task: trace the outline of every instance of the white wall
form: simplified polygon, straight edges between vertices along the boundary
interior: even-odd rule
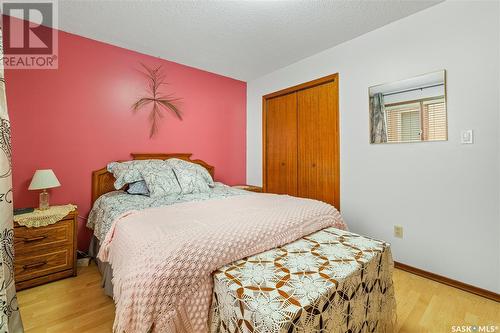
[[[500,195],[499,191],[500,177],[499,99],[500,81],[500,27],[498,2],[445,2],[247,83],[247,180],[249,184],[261,185],[262,179],[261,95],[337,72],[340,76],[341,164],[341,204],[342,212],[352,231],[391,241],[395,260],[489,290],[500,292]],[[368,87],[434,71],[447,69],[449,142],[375,145],[368,144]],[[473,129],[475,133],[475,145],[461,145],[459,141],[461,129]],[[404,226],[404,240],[392,236],[394,223]]]

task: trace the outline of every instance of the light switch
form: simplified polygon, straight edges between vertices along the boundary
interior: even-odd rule
[[[464,144],[473,144],[474,140],[473,139],[473,130],[471,129],[467,129],[469,130],[462,130],[461,133],[461,143]]]

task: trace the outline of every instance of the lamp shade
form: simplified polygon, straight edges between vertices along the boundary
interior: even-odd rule
[[[52,169],[46,169],[42,170],[36,170],[28,189],[31,190],[36,190],[52,188],[61,186],[61,185],[57,178]]]

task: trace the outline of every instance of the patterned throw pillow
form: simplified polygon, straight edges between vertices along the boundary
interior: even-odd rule
[[[182,194],[209,192],[210,187],[214,187],[214,182],[209,172],[203,167],[197,164],[174,158],[165,161],[165,163],[173,169],[182,190]]]
[[[107,170],[114,174],[115,180],[114,187],[118,190],[122,188],[127,184],[137,182],[143,180],[141,173],[143,169],[153,166],[159,166],[164,165],[164,160],[131,160],[133,161],[119,162],[112,162],[107,165]]]
[[[129,184],[127,191],[127,193],[132,194],[144,195],[149,196],[149,190],[144,180],[142,180]]]
[[[181,188],[178,182],[175,174],[172,168],[164,163],[160,165],[151,165],[141,171],[141,174],[149,191],[149,197],[159,197],[173,195],[177,195],[181,194]]]

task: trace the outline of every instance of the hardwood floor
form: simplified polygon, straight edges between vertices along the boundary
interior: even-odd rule
[[[100,286],[101,277],[94,263],[87,267],[78,267],[78,276],[54,282],[18,292],[18,300],[24,327],[26,333],[33,332],[62,333],[77,332],[81,333],[96,332],[111,332],[114,315],[114,304],[111,298],[105,296]]]
[[[401,270],[395,269],[393,277],[397,306],[397,315],[398,319],[397,332],[452,332],[452,326],[475,325],[487,325],[500,326],[500,303],[427,279]],[[500,332],[497,328],[495,332]]]
[[[111,332],[114,314],[114,305],[112,300],[103,294],[100,284],[101,277],[96,267],[93,263],[90,267],[79,267],[77,277],[62,280],[19,292],[18,297],[21,313],[26,333],[45,332],[49,333],[90,332]],[[489,325],[500,326],[500,303],[495,302],[409,273],[395,269],[394,276],[398,321],[397,332],[452,332],[451,325]],[[495,331],[500,333],[500,328]]]

